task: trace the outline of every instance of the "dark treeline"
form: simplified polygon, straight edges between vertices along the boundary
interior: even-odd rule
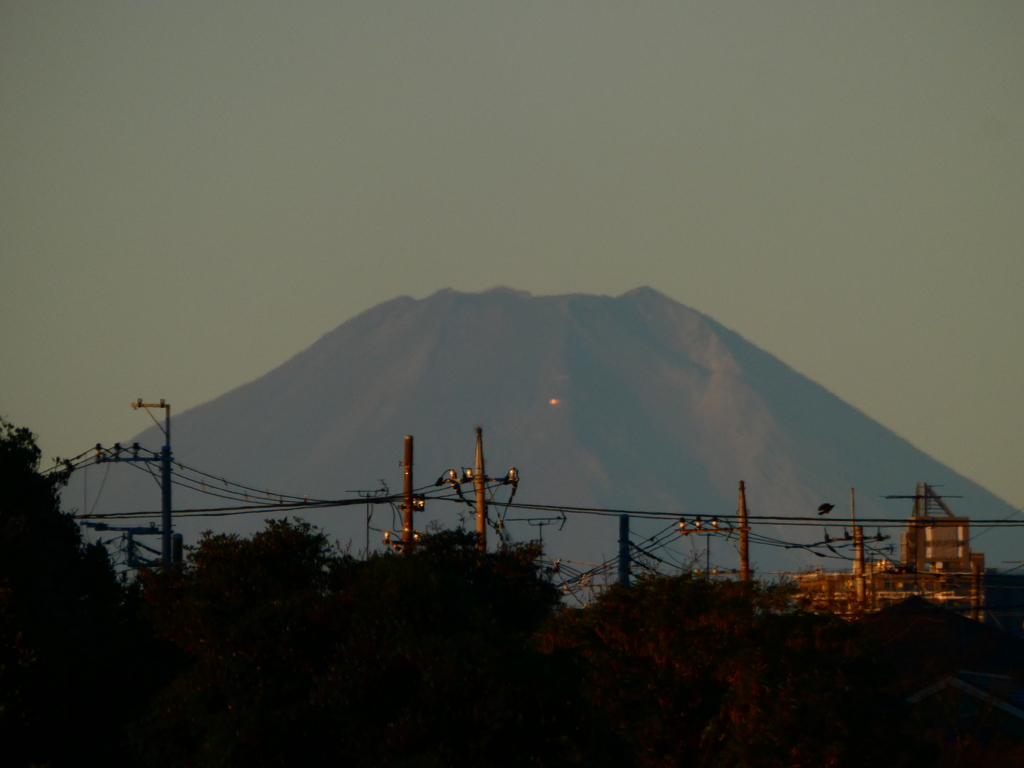
[[[324,535],[303,522],[276,521],[251,538],[208,534],[180,569],[145,573],[133,583],[118,581],[101,545],[85,546],[73,520],[58,508],[63,477],[39,475],[39,452],[29,431],[3,424],[0,436],[0,737],[6,765],[233,766],[519,766],[526,765],[776,767],[941,764],[942,757],[922,743],[902,697],[888,689],[888,676],[858,624],[800,612],[786,588],[679,577],[642,578],[630,588],[611,587],[585,609],[569,609],[535,562],[538,552],[527,544],[479,554],[472,535],[458,530],[429,536],[411,555],[375,554],[360,560],[336,549]]]

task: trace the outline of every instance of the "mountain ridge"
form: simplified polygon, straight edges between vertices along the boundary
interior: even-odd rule
[[[349,490],[372,488],[380,476],[398,488],[396,466],[403,434],[415,435],[417,484],[471,460],[473,426],[483,425],[491,474],[504,474],[506,465],[516,465],[523,478],[517,500],[564,505],[653,510],[678,514],[732,514],[738,480],[744,479],[753,512],[803,517],[824,500],[841,501],[857,486],[860,516],[903,517],[907,512],[879,500],[880,495],[909,492],[917,481],[958,483],[977,507],[1002,517],[1013,508],[927,455],[824,388],[713,319],[645,286],[614,297],[571,294],[542,297],[500,286],[477,294],[444,289],[420,300],[399,296],[358,314],[263,376],[175,417],[175,455],[185,463],[249,484],[336,499]],[[561,533],[543,532],[551,548],[588,561],[614,550],[613,520],[574,520]],[[806,551],[762,552],[762,566],[809,565]],[[113,491],[114,506],[139,508],[144,486]],[[335,515],[336,534],[356,541],[362,522]],[[817,530],[777,528],[775,536],[805,542],[821,535]],[[509,528],[518,538],[536,538],[536,527],[521,522]],[[435,503],[440,524],[454,524],[456,511]],[[639,538],[651,534],[651,525],[637,521]],[[139,436],[143,444],[156,442],[151,430]],[[736,558],[723,546],[723,562]]]

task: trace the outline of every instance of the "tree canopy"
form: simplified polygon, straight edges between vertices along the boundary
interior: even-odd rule
[[[61,511],[59,493],[67,479],[67,472],[40,473],[41,453],[31,432],[0,420],[0,742],[10,765],[44,764],[77,766],[90,761],[123,760],[127,747],[120,724],[126,721],[132,704],[114,682],[131,668],[137,647],[128,604],[132,600],[115,576],[105,549],[101,544],[86,545],[72,517]]]
[[[586,609],[562,611],[541,635],[544,649],[571,649],[583,674],[581,689],[589,717],[600,721],[628,746],[628,753],[637,766],[696,765],[734,768],[862,765],[880,762],[892,766],[914,764],[905,747],[914,741],[899,727],[906,715],[900,702],[883,693],[883,676],[857,626],[835,618],[804,613],[792,607],[792,590],[783,587],[681,576],[640,578],[632,587],[611,587]]]
[[[923,764],[932,758],[910,730],[905,702],[890,694],[884,667],[859,624],[799,611],[788,588],[690,577],[643,577],[630,587],[610,586],[585,608],[568,608],[538,564],[538,548],[513,544],[482,553],[472,532],[447,531],[428,536],[410,553],[352,557],[303,521],[271,521],[252,538],[207,533],[179,567],[142,572],[137,582],[117,580],[101,545],[86,546],[74,521],[58,504],[65,475],[39,473],[39,451],[29,432],[2,422],[0,429],[0,732],[9,764],[58,766],[103,763],[206,767],[307,765],[398,766],[492,766],[557,765],[736,768]]]
[[[514,547],[487,554],[478,553],[474,535],[449,531],[429,538],[409,556],[378,554],[361,561],[338,552],[307,523],[276,522],[249,540],[227,535],[206,535],[185,569],[147,574],[144,582],[150,615],[160,633],[188,653],[192,663],[159,698],[138,742],[151,763],[173,765],[284,765],[288,764],[517,765],[545,762],[561,749],[560,722],[564,720],[553,662],[528,642],[531,633],[558,605],[558,595],[532,564],[538,553],[531,547]]]

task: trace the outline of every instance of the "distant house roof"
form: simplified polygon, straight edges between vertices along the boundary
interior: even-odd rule
[[[920,597],[913,597],[863,618],[863,624],[877,641],[877,658],[891,667],[898,686],[908,695],[915,695],[964,670],[969,670],[968,677],[960,676],[964,683],[980,689],[985,688],[969,675],[1004,676],[1016,685],[1024,682],[1024,640],[928,602]]]
[[[1024,686],[1014,685],[1009,677],[998,675],[987,675],[965,670],[954,675],[948,676],[908,697],[910,702],[918,703],[947,688],[955,688],[996,708],[1018,719],[1024,720]]]

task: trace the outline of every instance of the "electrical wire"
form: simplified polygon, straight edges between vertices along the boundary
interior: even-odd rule
[[[189,517],[215,517],[364,505],[368,511],[376,504],[387,504],[392,507],[393,525],[397,525],[398,502],[405,501],[402,494],[328,500],[273,492],[234,482],[175,461],[172,465],[171,482],[179,487],[215,498],[244,503],[230,506],[174,510],[173,515]],[[490,506],[500,508],[495,526],[505,541],[504,522],[561,521],[563,526],[567,515],[616,516],[626,514],[639,519],[672,520],[669,525],[638,543],[631,543],[631,549],[669,568],[685,569],[685,555],[672,545],[680,539],[675,532],[690,516],[654,511],[513,502],[516,484],[505,503],[495,501],[498,491],[507,481],[488,478],[485,488]],[[119,513],[95,513],[111,463],[126,449],[116,445],[114,455],[88,456],[90,450],[59,463],[51,470],[74,469],[97,463],[108,463],[99,492],[88,514],[75,515],[76,519],[126,519],[159,517],[158,511],[140,511]],[[807,543],[788,541],[748,529],[748,541],[759,546],[792,549],[802,549],[822,558],[851,561],[838,550],[850,548],[849,539]],[[595,579],[618,565],[616,558],[586,571],[579,571],[559,562],[559,572],[564,569],[569,577],[561,582],[562,588],[570,591],[593,587]],[[427,500],[472,505],[458,487],[429,484],[413,492]],[[783,527],[819,527],[824,521],[815,517],[788,517],[776,515],[747,515],[748,524],[755,522]],[[700,528],[685,530],[680,533],[723,537],[731,542],[740,516],[722,514],[710,519],[725,523],[725,528]],[[1019,510],[1003,519],[971,519],[970,524],[986,528],[971,540],[992,529],[1024,527],[1024,520],[1012,520]],[[161,482],[151,465],[160,457],[156,452],[135,445],[129,450],[147,453],[154,458],[143,461],[123,460],[139,471],[146,471],[159,487]],[[878,526],[879,534],[882,528],[906,528],[906,518],[862,518],[858,523]],[[507,519],[509,509],[538,512],[557,513],[558,517]],[[885,552],[875,547],[866,547],[873,554],[894,563],[891,544]],[[692,563],[697,561],[694,540],[690,538]],[[206,478],[224,486],[215,490],[207,485]],[[260,503],[254,497],[270,498],[271,503]],[[655,570],[650,564],[637,561],[644,568]],[[832,554],[817,551],[824,545]]]

